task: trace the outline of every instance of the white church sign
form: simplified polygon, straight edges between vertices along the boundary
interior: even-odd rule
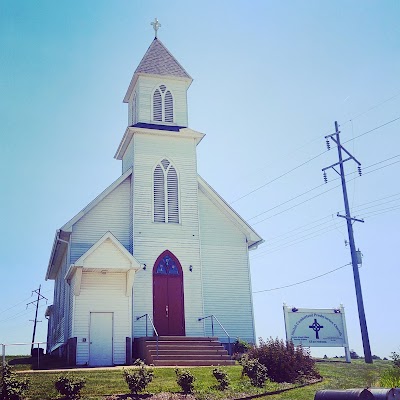
[[[286,337],[287,341],[292,341],[295,346],[312,347],[345,347],[346,361],[350,362],[349,348],[347,334],[344,309],[342,305],[336,309],[309,309],[284,306],[283,305],[285,321]]]

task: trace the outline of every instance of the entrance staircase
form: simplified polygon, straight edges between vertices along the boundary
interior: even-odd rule
[[[158,356],[157,353],[157,341],[156,337],[145,337],[139,338],[134,340],[135,355],[143,360],[148,364],[152,364],[156,366],[204,366],[235,365],[233,361],[223,346],[216,337],[197,337],[175,336],[159,336],[158,343]]]

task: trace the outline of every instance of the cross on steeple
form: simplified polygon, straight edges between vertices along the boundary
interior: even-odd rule
[[[153,23],[152,21],[151,24],[152,25],[155,32],[155,38],[157,38],[157,33],[158,29],[162,26],[161,25],[156,17]]]

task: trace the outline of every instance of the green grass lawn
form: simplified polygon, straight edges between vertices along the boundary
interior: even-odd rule
[[[322,382],[306,387],[296,389],[268,397],[272,400],[284,399],[299,400],[313,400],[316,390],[327,389],[360,388],[370,386],[377,386],[381,373],[390,366],[390,361],[377,361],[372,364],[366,364],[360,360],[355,360],[351,364],[322,362],[317,363],[317,367],[324,379]],[[195,385],[195,396],[200,399],[207,400],[229,398],[233,399],[255,394],[278,390],[290,386],[286,384],[279,384],[268,382],[264,389],[258,389],[251,386],[247,378],[241,377],[241,366],[222,367],[228,373],[231,383],[230,389],[222,393],[214,388],[216,381],[212,375],[212,367],[205,367],[189,368],[196,378]],[[87,369],[72,372],[78,376],[85,377],[87,381],[86,386],[82,393],[84,399],[98,400],[114,394],[128,394],[128,388],[124,380],[121,370],[93,370]],[[60,374],[49,371],[45,372],[23,373],[23,364],[15,364],[19,367],[20,375],[29,377],[31,382],[28,398],[32,400],[40,399],[47,400],[59,398],[54,387],[54,379]],[[147,388],[147,393],[156,393],[167,392],[178,393],[181,388],[177,385],[174,368],[155,368],[155,376],[153,381]],[[25,369],[29,369],[28,363]]]

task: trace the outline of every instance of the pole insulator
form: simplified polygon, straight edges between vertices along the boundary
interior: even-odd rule
[[[323,177],[326,184],[328,181],[326,171],[323,172]]]
[[[362,176],[362,170],[360,164],[358,167],[358,172],[359,176]]]
[[[327,150],[331,150],[329,149],[331,148],[330,143],[328,139],[326,139],[326,142]]]

